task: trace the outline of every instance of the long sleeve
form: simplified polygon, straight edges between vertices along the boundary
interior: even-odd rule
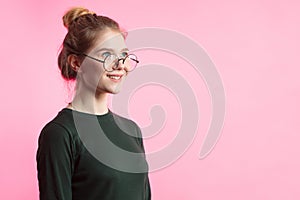
[[[145,183],[145,200],[151,200],[151,192],[150,181],[148,175],[147,175]],[[137,131],[138,141],[141,147],[143,152],[145,153],[144,143],[143,142],[142,133],[140,128],[137,124],[136,128],[137,126]]]
[[[36,157],[37,161],[38,178],[39,182],[40,198],[42,200],[72,200],[72,186],[71,184],[73,167],[72,140],[71,134],[63,127],[61,125],[54,123],[48,123],[43,129],[40,135],[38,143],[38,148]]]

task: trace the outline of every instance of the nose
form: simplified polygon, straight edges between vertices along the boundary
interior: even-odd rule
[[[116,70],[121,70],[125,69],[126,71],[125,61],[124,63],[125,59],[124,58],[120,58],[117,60],[116,61],[113,69]]]

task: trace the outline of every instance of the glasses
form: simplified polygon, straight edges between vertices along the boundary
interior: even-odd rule
[[[120,58],[113,54],[106,56],[104,60],[101,60],[93,57],[86,54],[81,54],[96,61],[103,63],[103,66],[106,71],[110,72],[118,68],[120,60],[122,64],[126,66],[123,67],[129,72],[134,70],[139,62],[136,55],[132,54],[128,54],[126,57],[122,58]]]

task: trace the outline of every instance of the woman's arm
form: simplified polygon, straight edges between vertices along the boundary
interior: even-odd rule
[[[72,150],[72,137],[65,128],[60,125],[53,122],[49,122],[43,129],[39,137],[38,148],[36,157],[37,161],[38,179],[39,183],[40,199],[43,200],[72,200],[72,190],[71,183],[73,167]]]
[[[147,178],[145,182],[145,200],[151,200],[151,190],[149,177],[147,172]],[[144,143],[143,142],[142,133],[140,128],[137,124],[136,128],[137,126],[137,131],[138,141],[144,153],[145,153]]]

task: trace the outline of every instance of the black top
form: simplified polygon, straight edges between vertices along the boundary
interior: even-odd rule
[[[151,195],[147,169],[148,166],[145,157],[143,143],[140,128],[131,120],[118,116],[110,111],[106,114],[102,115],[93,115],[65,108],[60,111],[56,117],[52,120],[43,128],[39,137],[37,155],[37,165],[40,196],[40,200],[129,200],[151,200]],[[117,157],[117,153],[112,156],[114,149],[106,149],[107,141],[116,146],[125,150],[124,152],[140,153],[139,156],[131,160],[127,158]],[[103,139],[99,140],[102,131],[108,140]],[[93,121],[98,123],[95,129]]]

